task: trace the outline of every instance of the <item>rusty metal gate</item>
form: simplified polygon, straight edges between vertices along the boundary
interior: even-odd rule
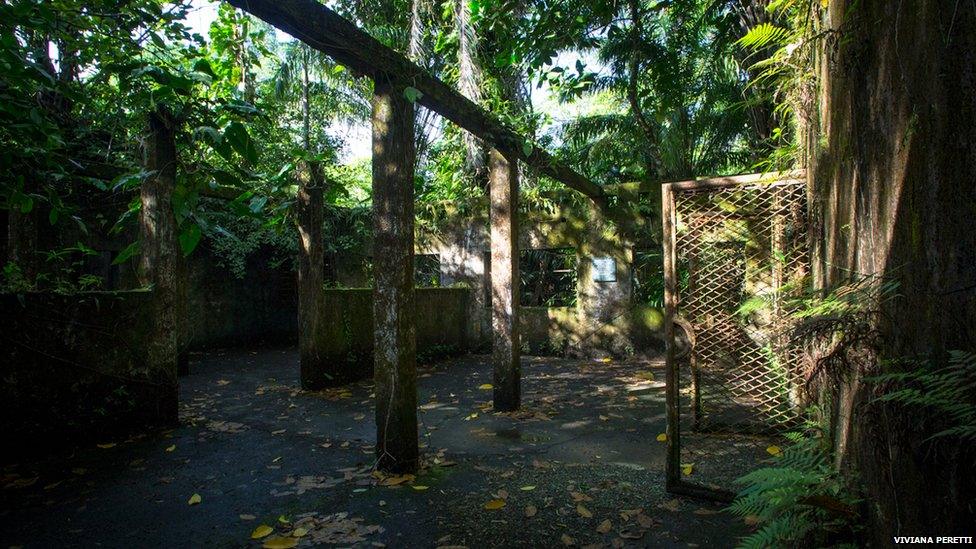
[[[777,438],[799,425],[805,403],[802,396],[801,353],[785,337],[790,322],[786,304],[802,292],[808,274],[806,193],[802,174],[755,175],[663,184],[663,208],[667,365],[668,456],[667,483],[670,492],[723,500],[732,499],[735,479],[762,464],[778,451]],[[690,344],[690,351],[679,357],[678,348]]]

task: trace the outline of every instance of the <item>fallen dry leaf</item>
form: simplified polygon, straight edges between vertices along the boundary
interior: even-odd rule
[[[479,386],[478,387],[479,390],[491,390],[493,389],[493,385],[488,383],[486,383]]]
[[[681,464],[681,468],[682,474],[686,476],[690,476],[692,474],[694,465],[695,464],[689,463],[685,464]]]
[[[782,451],[780,447],[776,445],[772,445],[766,448],[766,452],[772,456],[777,457],[781,456],[782,455]]]
[[[526,485],[528,486],[523,486],[519,489],[522,491],[531,491],[536,489],[536,486],[534,485]]]
[[[257,527],[252,531],[251,535],[251,539],[260,539],[266,537],[274,531],[272,527],[262,524]]]
[[[188,498],[188,505],[196,505],[200,503],[201,503],[202,499],[200,495],[195,493]]]
[[[581,504],[576,505],[576,510],[579,515],[585,518],[592,518],[593,516],[592,512],[590,511],[584,506]]]
[[[667,434],[665,433],[661,433],[657,435],[656,440],[659,442],[666,442],[667,440]]]
[[[112,448],[116,446],[116,443],[106,443],[102,444],[97,444],[97,447],[103,449],[107,449]]]
[[[411,488],[417,491],[423,491],[428,489],[429,487],[425,485],[411,485]]]
[[[596,531],[601,534],[605,534],[609,533],[612,529],[612,522],[608,519],[606,519],[597,526]]]
[[[298,547],[299,539],[292,537],[282,537],[280,536],[267,539],[262,546],[265,549],[288,549]]]
[[[560,539],[564,546],[572,546],[576,543],[575,539],[571,537],[567,534],[563,534]]]
[[[500,509],[506,506],[506,502],[502,499],[492,499],[484,504],[484,509],[489,510],[495,510]]]
[[[570,492],[571,496],[575,502],[587,501],[591,501],[593,499],[585,494],[575,491]]]
[[[255,520],[256,516],[249,514],[240,514],[239,517],[242,520],[246,521]]]
[[[527,505],[525,508],[524,513],[526,517],[530,518],[536,516],[537,512],[538,512],[537,508],[533,505]]]

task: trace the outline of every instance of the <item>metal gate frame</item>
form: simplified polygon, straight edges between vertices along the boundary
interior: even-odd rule
[[[782,173],[754,174],[669,183],[662,184],[662,213],[665,314],[666,364],[666,401],[667,423],[666,490],[670,493],[718,501],[731,502],[736,494],[732,490],[689,481],[682,478],[681,404],[680,399],[681,377],[681,359],[678,355],[675,329],[677,325],[687,332],[693,329],[690,322],[679,317],[679,285],[677,238],[677,211],[675,201],[676,194],[685,193],[719,192],[737,187],[758,189],[766,185],[805,185],[805,173],[801,171]],[[697,368],[693,367],[695,356],[696,334],[687,333],[691,348],[688,353],[694,422],[697,426],[700,404],[698,399],[699,383]],[[809,225],[805,229],[805,250],[809,250]],[[806,198],[804,194],[803,215],[807,215]],[[809,257],[804,258],[809,266]]]

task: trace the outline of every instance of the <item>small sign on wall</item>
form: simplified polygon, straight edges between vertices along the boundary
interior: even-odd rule
[[[615,259],[611,257],[592,257],[592,280],[595,282],[616,282],[616,266]]]

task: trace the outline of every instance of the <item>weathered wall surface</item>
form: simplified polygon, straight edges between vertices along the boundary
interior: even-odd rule
[[[588,349],[587,356],[602,357],[608,355],[627,355],[633,353],[664,353],[663,309],[647,306],[635,306],[616,318],[596,326],[586,326],[582,322],[576,307],[521,307],[520,326],[523,351],[529,354],[546,356],[572,354],[580,354],[580,348]]]
[[[618,200],[615,211],[619,213],[614,219],[606,219],[594,208],[581,214],[567,209],[548,213],[521,214],[519,222],[519,249],[574,248],[577,252],[577,307],[521,307],[522,350],[532,354],[572,354],[592,356],[624,355],[636,352],[661,351],[664,347],[660,311],[633,302],[633,250],[639,243],[647,244],[649,232],[653,229],[636,210],[639,184],[628,184],[612,189]],[[446,229],[439,237],[426,239],[418,251],[440,255],[441,264],[441,284],[462,283],[474,289],[469,315],[472,348],[484,349],[490,346],[490,331],[485,321],[489,310],[485,303],[484,286],[487,282],[485,257],[489,249],[486,219],[458,219],[457,227]],[[612,258],[615,263],[615,280],[595,281],[592,266],[592,257]]]
[[[273,269],[271,265],[271,250],[263,249],[248,256],[244,278],[237,278],[230,270],[219,265],[212,253],[202,244],[188,262],[188,315],[189,345],[191,349],[201,349],[238,346],[249,346],[298,342],[297,276],[288,263]]]
[[[82,437],[104,437],[140,426],[175,424],[177,420],[177,390],[174,374],[160,378],[146,369],[147,340],[151,332],[151,291],[129,291],[125,292],[92,292],[69,295],[34,293],[19,295],[0,294],[0,322],[4,326],[0,356],[0,430],[4,435],[5,447],[37,452]]]
[[[327,383],[335,385],[367,378],[372,375],[374,338],[373,329],[373,290],[366,288],[351,289],[325,289],[325,339],[324,348],[334,366],[333,370],[335,377]],[[415,293],[416,315],[415,319],[416,343],[418,361],[468,350],[469,340],[467,313],[472,290],[465,288],[416,288]]]
[[[831,37],[821,70],[820,119],[811,139],[817,149],[810,166],[813,219],[823,220],[815,233],[814,245],[818,282],[827,287],[845,281],[851,272],[882,275],[899,281],[899,296],[884,305],[882,358],[944,359],[946,350],[976,348],[976,156],[976,5],[971,2],[863,0],[835,0],[829,3],[829,25],[839,34]],[[893,535],[970,535],[976,519],[975,445],[926,442],[939,421],[918,408],[907,409],[871,403],[877,388],[855,375],[840,393],[835,436],[842,466],[859,472],[869,503],[872,536],[876,545],[889,545]]]

